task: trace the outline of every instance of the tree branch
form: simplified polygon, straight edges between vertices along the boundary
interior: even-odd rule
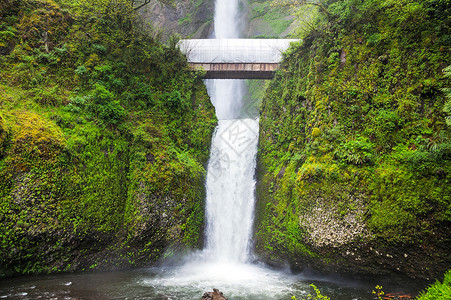
[[[158,0],[158,2],[163,3],[161,4],[165,5],[172,7],[176,7],[175,6],[174,0]],[[136,7],[134,7],[134,10],[138,10],[143,7],[147,5],[152,1],[150,0],[143,0],[145,1]],[[137,2],[141,2],[142,1],[132,0],[132,5],[134,6]]]
[[[144,2],[140,5],[136,7],[134,7],[134,10],[138,10],[143,7],[150,3],[151,0],[144,0]],[[134,6],[135,2],[135,1],[132,2]]]

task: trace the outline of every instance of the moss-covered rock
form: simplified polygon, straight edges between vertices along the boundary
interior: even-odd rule
[[[32,24],[38,29],[44,15],[54,16],[48,23],[57,28],[65,28],[51,37],[52,44],[40,43],[40,36],[24,36],[14,49],[0,61],[2,73],[0,84],[0,239],[0,277],[29,274],[90,270],[105,270],[153,264],[168,249],[197,248],[202,244],[203,222],[204,179],[211,138],[216,122],[214,111],[202,81],[190,71],[185,58],[178,49],[165,46],[138,28],[135,14],[127,1],[102,1],[101,10],[89,1],[82,1],[74,8],[69,1],[62,10],[54,1],[35,0],[21,3],[14,16],[7,19],[7,26],[26,33],[24,24]]]
[[[10,134],[9,133],[10,131],[5,122],[2,114],[0,112],[0,158],[1,160],[4,156],[8,145],[9,139]]]
[[[281,69],[271,83],[262,105],[258,175],[256,240],[257,253],[271,261],[278,262],[288,261],[296,268],[311,267],[322,270],[356,273],[377,273],[400,272],[413,277],[430,278],[442,275],[451,262],[449,251],[451,215],[450,181],[451,172],[450,131],[446,124],[443,109],[445,98],[440,89],[450,85],[442,71],[451,61],[447,31],[439,29],[449,26],[443,12],[450,8],[442,2],[380,1],[344,1],[327,7],[330,13],[325,23],[288,51]]]

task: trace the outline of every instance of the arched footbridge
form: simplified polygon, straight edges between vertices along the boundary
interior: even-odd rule
[[[179,41],[179,46],[181,50],[187,57],[190,67],[194,70],[206,70],[206,79],[269,79],[273,78],[275,72],[279,67],[283,52],[289,48],[291,42],[300,41],[293,39],[188,39]]]

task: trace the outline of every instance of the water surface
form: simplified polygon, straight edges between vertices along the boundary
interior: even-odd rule
[[[314,283],[324,295],[336,300],[371,300],[375,299],[371,292],[377,284],[382,285],[387,293],[401,292],[405,294],[413,294],[419,290],[424,288],[424,284],[410,280],[399,280],[395,278],[381,278],[368,281],[360,281],[335,277],[317,277],[305,274],[294,275],[284,270],[276,270],[257,264],[219,264],[194,262],[182,266],[166,267],[157,267],[130,271],[98,273],[36,276],[16,278],[0,281],[0,299],[58,299],[69,300],[120,299],[179,300],[200,299],[204,292],[217,288],[221,290],[229,300],[289,300],[293,294],[300,300],[314,291],[308,285]]]

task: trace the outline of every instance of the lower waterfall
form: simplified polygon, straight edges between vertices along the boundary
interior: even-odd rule
[[[212,141],[212,147],[207,176],[206,185],[207,196],[206,201],[206,217],[207,223],[205,252],[210,258],[218,261],[241,262],[247,262],[250,251],[254,205],[254,192],[255,186],[254,173],[255,169],[258,135],[258,120],[252,119],[238,119],[234,120],[220,120]]]

